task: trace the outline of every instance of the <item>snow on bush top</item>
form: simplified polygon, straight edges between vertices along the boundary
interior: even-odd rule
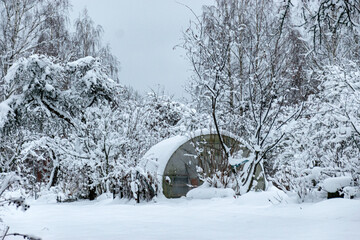
[[[84,57],[72,62],[69,62],[68,65],[70,67],[76,68],[77,67],[83,67],[91,64],[95,61],[97,60],[95,58],[91,56],[86,56],[88,57]]]
[[[323,185],[325,190],[328,192],[332,193],[337,191],[344,187],[349,186],[350,186],[352,179],[353,178],[345,176],[343,177],[334,177],[325,179]]]

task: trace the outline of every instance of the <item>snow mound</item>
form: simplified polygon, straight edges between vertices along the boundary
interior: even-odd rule
[[[323,183],[323,186],[326,191],[332,193],[337,191],[344,187],[349,186],[350,186],[352,179],[353,178],[345,176],[343,177],[334,177],[325,179]]]
[[[55,193],[50,191],[43,191],[39,197],[37,199],[30,202],[32,204],[46,204],[57,203],[57,196],[59,196]]]
[[[271,205],[284,205],[293,203],[297,203],[296,196],[292,196],[291,194],[288,194],[277,188],[270,183],[269,184],[268,190],[259,192],[251,191],[238,197],[237,198],[237,202],[235,203],[242,205],[253,205],[251,206],[258,205],[268,206]]]
[[[186,195],[187,198],[200,199],[222,198],[231,197],[235,197],[235,193],[233,189],[228,188],[222,189],[224,188],[217,188],[199,187],[189,191]]]

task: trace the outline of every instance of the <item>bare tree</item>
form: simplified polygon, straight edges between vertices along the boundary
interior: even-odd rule
[[[104,66],[105,66],[110,77],[111,77],[116,81],[118,81],[118,75],[120,63],[117,58],[111,52],[110,45],[102,46],[102,36],[104,31],[101,25],[96,25],[89,15],[86,7],[75,22],[75,32],[73,36],[72,43],[73,54],[72,58],[73,60],[87,56],[100,57]]]
[[[207,111],[211,114],[216,129],[221,140],[221,129],[229,130],[248,140],[253,152],[252,159],[241,181],[243,186],[247,191],[251,189],[264,189],[266,183],[263,164],[270,152],[283,138],[285,133],[281,131],[282,127],[299,114],[299,110],[290,110],[288,92],[293,77],[289,72],[289,67],[293,59],[289,57],[290,50],[297,42],[288,40],[291,32],[289,17],[291,2],[278,3],[261,0],[254,1],[240,0],[236,1],[218,0],[215,6],[205,6],[202,17],[197,19],[184,34],[184,47],[187,51],[195,73],[190,90],[193,94],[195,102],[200,106],[200,110]],[[229,157],[228,148],[221,142],[225,156]],[[229,167],[227,159],[223,165]]]
[[[75,28],[74,39],[73,41],[77,48],[77,53],[76,58],[79,58],[89,56],[96,56],[98,51],[101,47],[102,42],[101,38],[104,31],[101,25],[96,25],[90,17],[86,8],[85,8],[75,22]]]
[[[56,21],[56,26],[61,21],[66,18],[62,13],[66,12],[69,6],[68,0],[58,0],[54,1],[44,0],[0,0],[0,53],[1,77],[6,75],[7,71],[14,61],[23,56],[27,56],[39,49],[45,44],[50,44],[49,39],[53,44],[60,39],[54,34],[50,37],[44,37],[51,32],[48,27],[50,23]],[[55,31],[55,26],[52,26],[52,31]]]

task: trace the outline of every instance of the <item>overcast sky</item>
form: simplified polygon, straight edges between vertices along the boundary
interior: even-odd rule
[[[184,86],[191,74],[191,66],[185,58],[185,52],[180,48],[173,49],[177,44],[181,43],[182,33],[189,25],[189,20],[194,18],[191,12],[185,7],[177,2],[189,5],[199,16],[201,13],[201,6],[205,4],[210,4],[214,0],[102,0],[72,0],[73,10],[71,15],[73,19],[79,17],[79,13],[86,6],[89,14],[96,24],[101,24],[105,31],[103,41],[110,44],[113,53],[117,56],[121,63],[120,79],[121,83],[131,86],[135,89],[142,93],[147,92],[151,89],[157,90],[159,86],[165,88],[165,93],[172,95],[178,98],[185,96]]]

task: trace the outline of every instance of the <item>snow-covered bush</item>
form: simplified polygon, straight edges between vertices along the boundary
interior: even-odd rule
[[[309,100],[304,105],[304,113],[298,120],[291,125],[292,129],[286,139],[278,150],[281,152],[276,157],[276,162],[274,166],[275,172],[273,180],[287,190],[293,190],[297,192],[299,199],[303,201],[307,196],[323,191],[323,183],[326,178],[332,177],[351,176],[355,186],[359,188],[360,182],[360,158],[359,160],[360,149],[358,143],[360,139],[359,124],[360,115],[358,106],[360,102],[360,73],[356,64],[350,62],[342,67],[336,66],[327,67],[319,76],[322,83],[319,87],[319,92],[315,95],[310,96]]]
[[[1,173],[0,176],[0,208],[4,207],[6,205],[13,205],[17,208],[19,208],[24,211],[28,210],[30,206],[25,202],[25,198],[21,197],[12,197],[6,196],[6,191],[14,185],[18,184],[21,180],[20,176],[19,178],[15,173],[6,173],[8,174]],[[20,236],[25,238],[23,239],[30,239],[37,240],[39,239],[26,234],[12,233],[8,233],[9,228],[2,220],[0,215],[0,230],[2,239],[5,239],[5,237],[10,236]]]
[[[328,192],[329,193],[334,193],[341,190],[345,187],[349,187],[351,185],[352,179],[351,177],[347,176],[342,176],[344,177],[339,177],[327,178],[324,180],[323,185],[324,190]]]
[[[142,155],[154,144],[184,129],[185,116],[192,113],[185,105],[174,101],[170,97],[150,95],[142,99],[130,90],[117,84],[109,78],[99,59],[91,57],[86,57],[70,63],[64,63],[45,56],[35,55],[21,59],[10,68],[5,78],[6,101],[1,102],[1,143],[0,162],[1,170],[5,172],[16,172],[23,180],[26,194],[38,197],[43,190],[47,191],[52,187],[60,192],[63,199],[93,198],[104,193],[117,192],[121,188],[125,189],[123,196],[139,200],[150,199],[155,195],[145,183],[152,185],[154,181],[149,175],[132,173]],[[141,193],[146,187],[148,193],[138,196],[130,185],[136,182]]]
[[[159,182],[157,178],[153,176],[149,173],[144,172],[141,168],[131,168],[127,170],[127,171],[120,180],[121,184],[119,184],[119,190],[120,197],[124,197],[130,199],[135,199],[138,203],[141,201],[148,201],[154,198],[158,194],[159,186]]]
[[[66,164],[74,161],[79,157],[84,157],[83,153],[84,149],[79,149],[79,142],[85,142],[86,146],[90,148],[91,140],[98,141],[105,139],[102,135],[95,139],[87,134],[87,128],[95,127],[90,124],[95,124],[100,131],[107,127],[97,122],[89,116],[93,107],[112,104],[112,96],[117,86],[106,75],[97,59],[89,57],[68,64],[60,63],[54,63],[54,59],[43,56],[34,55],[26,59],[21,59],[10,68],[8,73],[5,77],[5,86],[6,100],[1,104],[6,104],[7,108],[1,108],[6,110],[2,119],[3,124],[1,129],[2,139],[2,146],[1,163],[4,167],[3,171],[14,171],[23,178],[25,183],[24,187],[35,195],[42,188],[48,188],[57,183],[59,170],[64,170],[68,174],[76,176],[76,172],[71,171]],[[107,111],[99,109],[92,112],[104,113]],[[89,151],[85,157],[96,156]],[[109,121],[108,126],[113,126]],[[87,137],[86,141],[81,137]],[[105,109],[110,113],[110,109]],[[104,145],[99,143],[99,147]]]

